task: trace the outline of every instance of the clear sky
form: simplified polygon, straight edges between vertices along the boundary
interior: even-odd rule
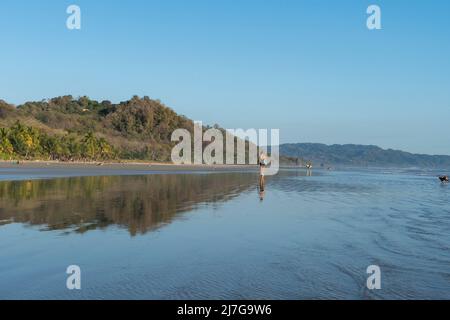
[[[179,113],[208,124],[218,123],[225,128],[279,128],[281,142],[306,142],[371,144],[414,152],[450,155],[450,1],[362,0],[298,0],[294,1],[272,0],[141,0],[70,0],[0,0],[0,98],[15,104],[67,94],[84,95],[100,100],[123,101],[135,94],[159,99]],[[71,4],[80,5],[82,13],[82,30],[72,32],[66,28],[66,9]],[[366,26],[366,9],[371,4],[380,5],[382,12],[382,30],[369,31]]]

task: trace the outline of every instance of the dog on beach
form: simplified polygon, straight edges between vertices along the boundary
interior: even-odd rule
[[[439,178],[441,182],[446,183],[450,182],[449,181],[449,177],[447,176],[440,176]]]

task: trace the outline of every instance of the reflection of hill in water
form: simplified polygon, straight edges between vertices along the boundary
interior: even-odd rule
[[[62,230],[72,228],[81,233],[89,230],[106,227],[113,224],[128,228],[130,234],[144,233],[172,221],[178,213],[190,210],[201,204],[224,202],[255,185],[255,176],[247,173],[228,173],[224,174],[206,174],[127,176],[86,177],[46,180],[0,182],[0,221],[27,223],[34,225],[45,225],[50,230]]]

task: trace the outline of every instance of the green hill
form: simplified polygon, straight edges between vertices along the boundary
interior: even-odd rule
[[[139,159],[157,161],[168,161],[173,144],[170,140],[172,132],[178,128],[184,128],[191,132],[193,131],[193,122],[185,117],[179,115],[159,101],[147,97],[141,98],[136,96],[129,100],[116,104],[106,101],[99,102],[85,97],[75,99],[70,95],[37,102],[28,102],[16,107],[0,100],[0,156],[5,159],[12,158],[74,160],[93,160],[119,158],[124,159]]]

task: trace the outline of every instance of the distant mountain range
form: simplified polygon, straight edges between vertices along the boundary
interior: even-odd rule
[[[316,143],[297,143],[293,144],[284,144],[280,145],[280,154],[293,158],[299,158],[298,163],[301,165],[312,161],[314,167],[326,166],[375,166],[382,167],[386,166],[405,167],[450,168],[450,156],[442,155],[435,155],[415,154],[397,150],[385,149],[372,145],[357,145],[353,144],[339,145],[328,145]]]

